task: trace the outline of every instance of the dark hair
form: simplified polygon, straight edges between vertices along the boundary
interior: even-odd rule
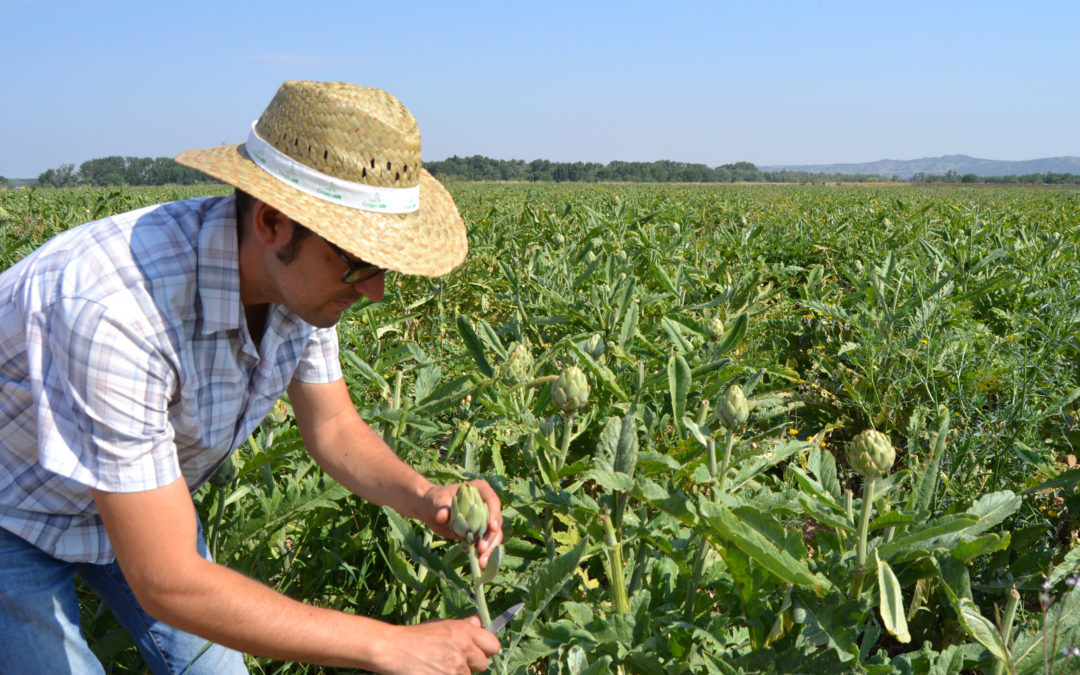
[[[294,220],[289,219],[293,225],[293,231],[290,240],[283,248],[275,253],[282,263],[288,264],[294,261],[298,255],[300,243],[313,233],[307,228]],[[253,196],[239,188],[235,188],[236,217],[238,242],[242,240],[244,229],[240,224],[245,222],[252,211],[257,200]]]

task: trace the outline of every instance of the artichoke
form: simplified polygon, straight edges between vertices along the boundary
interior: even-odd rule
[[[503,371],[505,380],[512,384],[516,384],[528,380],[531,374],[534,363],[534,359],[527,345],[522,343],[513,343],[506,360]]]
[[[739,384],[732,384],[727,389],[718,403],[717,410],[720,421],[728,430],[734,430],[744,425],[748,419],[749,411],[749,404]]]
[[[713,317],[706,325],[706,332],[710,339],[714,341],[719,341],[724,334],[724,325],[721,319],[717,317]]]
[[[603,338],[600,334],[594,334],[583,343],[582,350],[595,360],[599,359],[605,353],[605,346]]]
[[[552,388],[552,399],[558,409],[565,414],[575,413],[587,403],[590,389],[588,381],[583,371],[575,366],[567,366],[560,373]]]
[[[471,544],[483,537],[486,530],[489,517],[489,511],[479,492],[472,484],[461,485],[451,502],[450,528],[453,533]]]
[[[881,432],[870,429],[859,434],[847,445],[847,460],[852,469],[865,478],[878,478],[887,474],[895,461],[895,451],[888,436]]]

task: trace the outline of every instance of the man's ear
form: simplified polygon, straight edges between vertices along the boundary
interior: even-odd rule
[[[264,202],[256,200],[252,210],[252,228],[256,237],[263,244],[273,246],[289,240],[292,235],[292,221],[286,216],[275,208]]]

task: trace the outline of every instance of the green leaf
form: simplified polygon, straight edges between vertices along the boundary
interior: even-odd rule
[[[506,648],[508,653],[512,653],[518,644],[528,632],[530,627],[552,600],[558,596],[562,589],[574,576],[590,540],[586,533],[582,533],[581,538],[575,546],[565,553],[549,561],[531,575],[519,580],[522,588],[527,589],[527,593],[524,619],[521,628],[510,645]]]
[[[892,560],[898,553],[919,552],[928,552],[937,548],[944,548],[956,538],[945,539],[949,536],[975,526],[979,522],[977,517],[970,514],[952,514],[938,519],[927,525],[913,529],[889,543],[881,545],[878,549],[882,558]]]
[[[635,415],[627,414],[621,419],[619,438],[615,456],[614,465],[615,471],[631,476],[633,475],[636,467],[639,445],[638,434]]]
[[[598,364],[594,359],[579,346],[573,342],[569,342],[568,345],[578,358],[580,363],[595,376],[597,380],[606,389],[617,397],[620,401],[628,402],[629,398],[618,382],[616,377],[612,371],[606,366]]]
[[[628,309],[625,314],[618,336],[617,343],[619,347],[625,350],[630,342],[636,334],[639,314],[638,303],[635,302],[630,304]]]
[[[720,548],[721,544],[716,539],[722,539],[734,545],[755,561],[784,582],[821,591],[827,590],[828,583],[822,578],[811,573],[805,562],[795,559],[791,554],[779,547],[741,519],[723,505],[707,502],[701,506],[702,519],[710,526],[709,531],[702,533],[714,547]]]
[[[807,468],[816,476],[820,484],[836,501],[843,498],[842,489],[839,482],[836,467],[835,459],[831,453],[815,448],[811,452],[808,458]]]
[[[748,315],[744,312],[738,316],[726,333],[717,348],[717,353],[722,354],[732,350],[742,342],[746,332],[748,321]]]
[[[995,627],[989,620],[982,616],[977,606],[970,598],[959,598],[955,605],[956,612],[960,621],[971,637],[988,650],[995,657],[1005,664],[1009,664],[1009,658],[999,633]]]
[[[886,562],[880,561],[876,551],[874,553],[877,570],[879,594],[879,610],[885,628],[901,643],[907,643],[912,640],[908,628],[904,608],[901,587],[890,566]]]
[[[456,323],[458,331],[464,341],[466,348],[476,363],[480,371],[487,377],[492,377],[494,372],[484,352],[482,344],[471,323],[464,315],[458,314],[456,318]]]
[[[685,411],[686,401],[691,382],[691,374],[689,365],[680,353],[670,357],[667,368],[673,415],[673,420],[681,420]]]
[[[1022,504],[1022,498],[1010,491],[1007,490],[981,496],[966,512],[979,517],[977,531],[984,531],[1002,522],[1019,509]]]

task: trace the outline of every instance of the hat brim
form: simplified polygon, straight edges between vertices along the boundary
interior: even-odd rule
[[[178,163],[198,170],[242,190],[277,209],[290,218],[363,260],[387,269],[406,274],[435,277],[448,273],[463,262],[468,251],[467,235],[463,221],[450,194],[429,172],[421,169],[419,211],[405,214],[383,214],[341,206],[310,195],[288,185],[259,167],[249,158],[242,143],[183,152],[175,158]]]

